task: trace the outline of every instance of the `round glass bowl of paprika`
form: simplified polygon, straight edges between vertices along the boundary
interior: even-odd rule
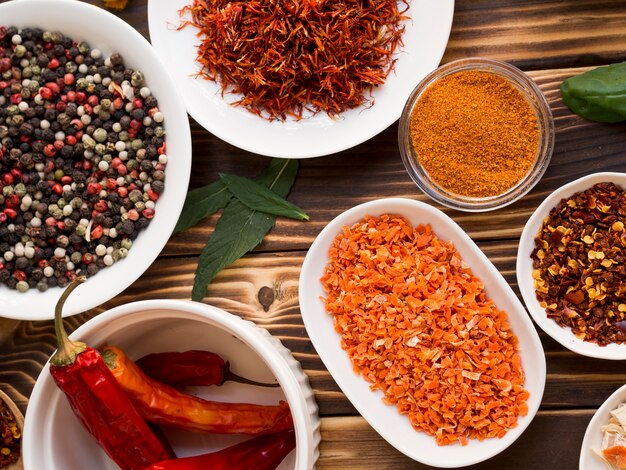
[[[287,404],[291,417],[286,424],[295,430],[295,448],[279,463],[278,470],[308,470],[315,467],[320,437],[317,407],[309,382],[300,365],[278,339],[270,335],[266,330],[225,311],[205,304],[174,300],[149,300],[122,305],[101,314],[87,322],[70,335],[70,339],[83,341],[89,346],[98,348],[123,390],[143,417],[163,425],[164,436],[179,458],[212,453],[220,449],[233,447],[241,443],[253,445],[258,433],[277,437],[282,432],[277,425],[284,423]],[[54,382],[47,363],[37,380],[29,404],[24,430],[23,451],[25,468],[29,470],[50,469],[83,470],[87,461],[89,470],[111,470],[117,467],[74,415],[66,397]],[[264,387],[237,382],[228,374],[223,375],[224,383],[210,373],[215,364],[247,379],[268,384],[278,383],[280,387]],[[193,358],[189,351],[194,351],[206,357],[191,383],[188,371]],[[190,395],[215,403],[217,408],[198,401]],[[237,403],[248,403],[252,406],[238,412]],[[278,409],[282,413],[276,421],[269,414]],[[114,368],[106,357],[115,354]],[[257,463],[248,468],[261,468],[259,456]],[[153,403],[149,409],[141,405],[147,401]],[[176,419],[166,412],[176,409]],[[115,432],[114,423],[109,423],[110,432]],[[206,379],[201,385],[196,381],[197,377]],[[161,364],[161,369],[154,364],[155,357]],[[135,385],[129,388],[128,376]],[[90,400],[96,395],[84,393]],[[243,460],[234,460],[244,466]],[[202,468],[214,468],[208,464]]]
[[[439,203],[454,209],[472,212],[489,211],[511,204],[532,189],[544,173],[550,161],[554,145],[554,127],[552,114],[546,98],[532,79],[515,67],[504,62],[480,58],[470,58],[454,61],[442,66],[424,78],[411,94],[405,106],[399,122],[399,145],[403,162],[411,178],[424,193]]]

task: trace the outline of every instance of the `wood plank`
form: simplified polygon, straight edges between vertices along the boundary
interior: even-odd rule
[[[540,412],[518,440],[500,454],[480,464],[464,467],[469,470],[488,469],[493,470],[525,470],[538,468],[553,469],[577,469],[582,441],[587,425],[593,414],[594,410],[581,410],[570,412]],[[362,417],[341,417],[339,418],[323,418],[321,427],[322,437],[320,448],[320,457],[317,463],[317,469],[368,470],[394,470],[399,469],[424,470],[434,468],[416,462],[396,450],[379,436]]]
[[[587,174],[603,171],[626,171],[626,125],[592,123],[572,114],[562,103],[558,89],[563,79],[588,69],[584,68],[531,72],[530,76],[538,83],[548,98],[555,119],[556,135],[556,146],[550,165],[539,184],[519,201],[505,208],[491,212],[488,217],[481,213],[465,213],[444,208],[430,201],[411,181],[401,161],[397,143],[397,123],[356,149],[331,156],[301,161],[299,174],[289,199],[303,208],[311,217],[310,222],[300,222],[279,218],[274,228],[256,251],[279,251],[306,250],[328,221],[349,208],[360,203],[386,197],[404,197],[428,202],[444,210],[475,240],[494,240],[517,239],[527,219],[548,194],[562,185]],[[231,172],[247,176],[256,175],[267,163],[267,159],[233,149],[193,124],[194,154],[191,187],[197,187],[216,180],[218,172]],[[197,255],[214,229],[216,217],[211,217],[188,231],[172,236],[163,253],[164,256]]]
[[[586,0],[571,2],[566,0],[549,2],[541,0],[506,2],[491,0],[457,1],[452,31],[443,62],[464,57],[479,56],[509,61],[526,70],[605,64],[624,60],[626,52],[623,46],[626,35],[626,5],[622,2],[595,0]]]
[[[245,257],[219,275],[211,285],[204,302],[251,320],[282,340],[300,362],[310,379],[323,415],[347,415],[356,413],[320,360],[306,333],[300,314],[297,295],[297,282],[304,253],[298,252],[287,254],[259,254]],[[568,351],[541,332],[540,336],[548,362],[548,379],[542,403],[542,409],[596,407],[611,393],[626,381],[626,374],[620,361],[605,361],[582,357]],[[52,321],[24,322],[2,319],[0,323],[0,331],[9,332],[0,343],[0,387],[24,409],[37,376],[56,346]],[[107,309],[134,301],[156,298],[189,299],[196,259],[158,259],[142,278],[117,297],[102,306],[85,313],[66,319],[70,332],[89,319]],[[515,243],[502,244],[481,243],[481,247],[516,289],[514,277]],[[259,295],[262,289],[268,290],[272,293],[261,302]]]

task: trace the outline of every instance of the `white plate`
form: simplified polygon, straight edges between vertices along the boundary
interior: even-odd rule
[[[270,122],[241,108],[231,106],[225,102],[235,101],[235,95],[221,96],[221,88],[215,83],[192,76],[200,69],[195,60],[198,41],[195,28],[191,27],[176,32],[175,26],[181,24],[178,10],[192,1],[150,0],[148,6],[148,16],[151,42],[175,75],[178,88],[182,91],[189,114],[200,124],[219,138],[242,149],[262,155],[287,158],[309,158],[335,153],[355,146],[378,134],[399,118],[405,102],[412,90],[424,76],[438,66],[447,44],[453,17],[454,0],[411,0],[409,13],[413,21],[406,22],[406,30],[403,36],[404,45],[397,54],[395,69],[388,77],[384,85],[377,88],[372,94],[376,104],[368,109],[358,108],[344,113],[337,119],[331,119],[323,113],[300,121]]]
[[[190,388],[189,392],[207,399],[225,402],[245,402],[274,405],[280,400],[287,400],[293,417],[296,436],[296,450],[289,454],[281,464],[279,470],[309,470],[313,468],[318,457],[318,446],[320,438],[317,408],[309,383],[299,364],[282,344],[265,330],[224,311],[201,303],[172,300],[151,300],[127,304],[105,312],[82,325],[69,337],[81,340],[92,346],[110,344],[120,347],[133,361],[149,353],[198,349],[212,351],[229,361],[234,373],[255,380],[266,382],[279,381],[281,388],[264,388],[230,382],[220,386]],[[88,470],[114,470],[118,468],[82,427],[71,410],[65,397],[52,381],[48,363],[39,375],[29,402],[24,428],[23,457],[26,470],[85,470],[88,461]],[[179,457],[212,452],[247,439],[239,435],[219,435],[164,428],[168,440]]]
[[[191,139],[188,118],[180,96],[172,79],[149,43],[134,29],[114,15],[100,8],[73,0],[24,0],[0,3],[0,24],[21,27],[34,26],[59,31],[76,40],[86,40],[94,48],[99,48],[105,55],[120,51],[128,66],[142,71],[165,117],[169,163],[166,168],[165,190],[157,202],[155,216],[148,228],[141,233],[131,248],[128,257],[101,271],[78,288],[77,293],[68,300],[64,315],[77,314],[105,302],[119,293],[135,281],[154,261],[171,235],[183,205],[188,185],[191,163]],[[50,288],[44,294],[32,288],[26,293],[19,293],[0,284],[0,316],[26,320],[41,320],[53,318],[55,304],[61,293],[60,288]]]
[[[626,174],[622,173],[603,172],[589,175],[569,183],[556,190],[545,199],[528,220],[521,234],[517,257],[517,277],[519,288],[525,303],[532,317],[542,330],[565,347],[576,353],[590,357],[615,360],[626,360],[626,344],[613,344],[602,346],[576,338],[569,328],[562,327],[547,316],[545,309],[541,308],[535,294],[531,254],[534,247],[534,238],[539,232],[543,223],[543,219],[548,216],[551,209],[557,206],[562,199],[567,198],[575,193],[583,191],[600,182],[612,182],[623,188],[626,188]]]
[[[451,219],[441,211],[427,204],[417,201],[399,198],[391,198],[373,201],[359,205],[341,214],[328,224],[317,237],[305,257],[299,282],[300,306],[306,329],[320,357],[342,390],[359,412],[379,434],[397,449],[413,459],[432,466],[449,468],[470,465],[483,461],[501,452],[515,441],[530,423],[539,408],[545,384],[546,368],[544,353],[536,330],[522,305],[504,278],[465,232]],[[507,312],[510,323],[519,340],[520,353],[526,377],[525,387],[530,393],[527,416],[519,418],[517,427],[510,429],[502,439],[471,440],[465,447],[457,444],[438,447],[434,437],[414,430],[407,417],[399,414],[395,406],[387,406],[381,401],[382,391],[372,392],[367,381],[354,372],[348,354],[340,347],[340,335],[335,333],[332,317],[326,312],[324,303],[321,299],[325,293],[320,279],[328,261],[328,252],[333,240],[346,225],[351,226],[367,215],[377,216],[386,213],[400,214],[408,218],[413,225],[428,223],[440,239],[452,241],[464,261],[487,287],[487,294],[499,308]]]
[[[591,448],[600,448],[602,441],[603,434],[599,428],[608,423],[610,416],[610,412],[626,401],[626,384],[614,392],[600,407],[593,416],[587,427],[583,440],[580,453],[579,466],[580,470],[607,470],[607,467],[600,457],[593,452]]]

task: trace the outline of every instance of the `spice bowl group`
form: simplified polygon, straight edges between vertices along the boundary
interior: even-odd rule
[[[22,123],[17,132],[30,132],[34,138],[32,147],[12,148],[3,160],[3,207],[13,207],[13,212],[4,213],[0,223],[3,262],[0,267],[0,315],[17,319],[40,320],[52,318],[56,301],[63,287],[80,268],[91,276],[81,288],[82,294],[69,300],[64,315],[76,314],[106,302],[134,282],[154,261],[170,237],[184,203],[191,167],[191,136],[186,110],[175,84],[151,45],[139,32],[110,12],[87,3],[68,0],[26,0],[0,4],[0,17],[4,43],[9,42],[21,54],[28,55],[12,73],[26,75],[18,80],[13,76],[3,82],[22,88],[25,98],[12,96],[17,105],[2,97],[3,116],[10,117],[16,112],[22,121],[0,123],[0,133],[15,135],[15,129],[1,130]],[[37,47],[45,46],[60,56],[32,55]],[[37,190],[35,179],[41,176],[49,186]],[[43,150],[37,149],[35,140],[42,139],[48,144]],[[21,166],[7,169],[5,165],[21,159]],[[25,77],[36,73],[43,83]],[[29,36],[22,38],[22,30],[29,30]],[[28,163],[29,154],[35,165]]]
[[[494,210],[513,203],[532,189],[542,177],[550,161],[554,145],[554,127],[552,114],[547,100],[534,81],[516,67],[504,62],[481,58],[468,58],[454,61],[440,67],[424,78],[411,93],[404,107],[399,123],[398,141],[403,162],[408,173],[417,186],[436,202],[454,209],[471,212]]]
[[[592,214],[598,210],[602,213],[606,208],[599,207],[607,202],[602,195],[596,203],[583,202],[584,208],[573,207],[575,200],[572,196],[586,191],[600,183],[612,183],[624,190],[626,183],[626,173],[602,172],[588,175],[571,182],[552,192],[538,207],[526,223],[520,238],[516,267],[518,286],[528,310],[539,327],[562,345],[572,351],[585,356],[613,360],[626,360],[626,344],[615,342],[603,345],[595,341],[586,341],[582,334],[588,334],[592,331],[575,334],[570,327],[561,325],[547,314],[547,308],[554,302],[553,316],[566,315],[565,321],[572,320],[577,323],[579,314],[587,319],[585,328],[593,328],[596,321],[613,323],[624,317],[626,305],[605,306],[606,296],[614,294],[624,297],[619,292],[620,273],[611,274],[614,265],[619,269],[620,264],[609,261],[623,250],[626,237],[622,223],[616,220],[616,225],[599,223],[607,232],[599,238],[595,236],[599,228],[588,233],[574,233],[571,227],[565,227],[558,221],[551,220],[551,212],[561,204],[566,212],[568,207],[573,211],[574,224],[588,231],[594,226],[599,227]],[[537,296],[537,288],[553,289],[559,292],[552,300],[544,300],[542,305]],[[599,300],[594,304],[602,310],[597,318],[592,307],[587,311],[579,312],[578,305],[584,306],[595,299]],[[542,260],[549,259],[554,261],[543,269],[535,268],[533,258]],[[611,236],[615,236],[618,242],[611,242],[602,248],[596,248],[596,239],[609,241]],[[559,253],[567,253],[568,260],[564,262]],[[543,231],[546,235],[545,243],[539,236]],[[582,269],[583,276],[574,275],[578,269]],[[565,292],[564,299],[559,300],[560,292]],[[551,279],[557,284],[543,283]],[[591,217],[586,223],[584,217]],[[557,250],[554,257],[551,250]],[[607,313],[611,318],[604,318]]]
[[[276,405],[280,400],[287,401],[293,418],[297,448],[287,456],[278,468],[282,470],[307,470],[315,467],[320,438],[317,408],[309,383],[299,364],[282,344],[265,330],[215,307],[193,302],[169,300],[151,300],[127,304],[107,311],[82,325],[70,336],[95,347],[106,345],[118,346],[132,361],[152,353],[195,350],[211,351],[228,361],[232,373],[259,382],[278,383],[281,387],[269,388],[227,381],[221,386],[183,388],[187,393],[218,402]],[[30,401],[24,429],[23,449],[25,468],[30,470],[49,469],[80,470],[88,461],[90,469],[96,470],[117,468],[81,425],[72,412],[65,396],[55,385],[46,364],[37,380]],[[241,435],[210,434],[163,427],[163,431],[178,457],[203,454],[246,441],[249,437]]]
[[[428,204],[410,199],[390,198],[371,201],[351,208],[333,219],[320,233],[312,244],[304,260],[299,281],[299,297],[301,313],[307,332],[321,359],[341,389],[358,411],[380,435],[398,450],[414,460],[437,467],[446,468],[462,467],[483,461],[501,452],[518,438],[534,418],[542,398],[545,381],[545,356],[537,333],[522,305],[504,278],[464,231],[444,213]],[[337,236],[367,216],[376,217],[385,214],[399,215],[407,219],[414,226],[429,224],[433,232],[440,240],[452,242],[464,263],[470,267],[474,275],[487,287],[486,292],[498,308],[506,312],[513,332],[519,340],[519,353],[522,365],[526,373],[524,387],[529,392],[527,415],[518,417],[517,426],[510,429],[500,438],[488,438],[481,441],[472,439],[465,446],[457,443],[438,445],[434,436],[414,429],[407,413],[400,413],[395,405],[389,405],[382,401],[385,397],[382,391],[369,389],[372,384],[357,372],[347,352],[342,347],[341,325],[334,322],[333,316],[327,312],[325,300],[329,295],[322,281],[331,257],[331,248]],[[409,350],[420,346],[415,340],[407,342],[402,354],[413,354]],[[380,336],[374,348],[383,346],[387,340],[393,342],[390,336]],[[345,297],[358,297],[358,293],[345,292]],[[371,248],[372,253],[383,253],[384,249]],[[386,296],[382,293],[373,302],[379,301]],[[412,380],[422,380],[421,373]],[[364,315],[363,323],[369,322]],[[375,350],[370,354],[378,357]],[[394,284],[403,284],[399,279]],[[393,295],[390,288],[387,295]]]

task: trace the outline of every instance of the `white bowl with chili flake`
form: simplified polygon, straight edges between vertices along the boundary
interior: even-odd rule
[[[441,211],[427,204],[410,199],[392,198],[371,201],[354,207],[339,215],[326,226],[314,241],[304,260],[299,282],[299,300],[305,327],[321,359],[341,389],[359,412],[380,435],[398,450],[414,460],[437,467],[453,468],[475,464],[495,456],[514,443],[530,423],[539,408],[543,393],[546,375],[545,357],[537,332],[520,301],[497,269],[464,231],[451,219]],[[333,256],[331,250],[337,237],[350,227],[360,234],[380,230],[375,227],[359,229],[365,217],[377,218],[387,214],[402,216],[412,227],[429,224],[438,240],[452,243],[461,261],[451,266],[471,271],[496,309],[506,312],[512,333],[518,340],[518,352],[522,368],[525,372],[523,388],[528,391],[526,416],[517,416],[517,426],[508,429],[501,438],[471,439],[463,446],[460,439],[446,445],[438,445],[435,436],[414,429],[408,416],[399,412],[397,407],[383,403],[384,392],[370,389],[371,383],[359,374],[347,351],[342,348],[345,337],[335,331],[347,331],[327,311],[326,299],[329,295],[322,280],[326,274],[331,257],[348,260],[344,269],[346,280],[370,279],[363,271],[374,268],[364,261],[356,263],[352,259],[367,260],[367,252],[384,254],[386,246],[373,243],[354,257]],[[414,337],[404,338],[396,352],[403,355],[433,351],[416,332]],[[486,372],[482,376],[463,369],[464,374],[453,366],[441,366],[442,373],[460,374],[464,383],[493,384],[493,376]],[[405,279],[398,274],[392,285],[415,285],[419,270],[411,268],[412,275]],[[460,320],[459,327],[469,331],[475,327],[481,314],[473,314],[472,326],[466,319]],[[385,341],[389,338],[387,326],[383,326],[386,332],[372,347],[388,347]],[[402,372],[401,377],[420,384],[426,373],[413,376]],[[391,306],[391,301],[386,300],[383,295],[374,295],[371,302]],[[396,294],[408,303],[412,301],[404,293],[406,288]],[[360,294],[349,292],[345,286],[338,297]],[[416,385],[408,395],[417,396],[422,387]],[[359,319],[355,319],[353,325],[369,321],[365,314]],[[452,353],[446,352],[438,358],[446,361],[452,357]],[[406,260],[410,264],[409,259],[392,252],[391,258]],[[426,318],[426,311],[417,309],[417,315]],[[407,320],[404,316],[394,321],[401,324]],[[399,307],[398,315],[404,315],[405,308]],[[338,246],[352,246],[352,241]],[[363,312],[370,309],[370,305],[362,307]],[[491,388],[495,396],[500,392]],[[410,257],[425,256],[417,253]],[[356,275],[360,268],[364,274]],[[429,408],[421,408],[425,414]],[[474,407],[470,405],[463,413]],[[484,330],[480,325],[477,332]]]
[[[293,419],[296,438],[296,449],[289,453],[276,470],[313,470],[319,455],[320,423],[316,401],[308,379],[299,363],[282,343],[265,329],[219,308],[196,302],[166,299],[155,299],[125,304],[102,313],[79,327],[70,335],[70,339],[83,341],[92,347],[116,346],[132,361],[153,353],[199,350],[215,353],[228,362],[233,373],[251,380],[266,383],[278,383],[281,387],[260,387],[227,380],[223,385],[181,387],[181,391],[212,401],[230,403],[248,403],[264,405],[276,405],[282,400],[288,403]],[[66,398],[53,381],[47,363],[38,377],[29,402],[24,427],[23,453],[25,470],[84,470],[87,461],[89,470],[113,470],[118,468],[82,426],[70,408]],[[162,430],[179,458],[212,452],[247,440],[251,437],[238,434],[217,434],[185,430],[167,426]]]
[[[519,288],[528,310],[539,327],[552,338],[568,349],[579,354],[590,357],[613,360],[626,360],[626,342],[600,345],[596,342],[586,341],[573,333],[570,327],[561,326],[546,314],[546,308],[541,306],[536,294],[533,261],[531,255],[536,246],[535,239],[542,229],[543,224],[548,218],[552,209],[575,194],[583,192],[591,188],[598,183],[612,183],[626,191],[626,173],[602,172],[588,175],[564,185],[550,194],[537,208],[527,222],[520,237],[517,259],[517,279]]]
[[[107,301],[121,292],[143,274],[157,257],[169,239],[183,206],[191,170],[191,137],[188,116],[176,85],[150,44],[140,33],[112,13],[88,3],[71,0],[25,0],[0,3],[0,25],[22,28],[39,28],[52,32],[58,32],[76,41],[86,41],[93,49],[98,49],[104,58],[116,52],[122,55],[126,67],[141,72],[145,78],[145,84],[158,102],[158,106],[164,117],[164,125],[167,135],[165,139],[169,161],[165,169],[164,191],[155,203],[154,216],[147,228],[141,231],[128,252],[128,256],[101,270],[79,287],[79,293],[68,300],[65,316],[76,314],[97,306]],[[0,284],[0,316],[25,320],[45,320],[53,318],[55,304],[63,289],[52,287],[42,293],[33,287],[23,294]]]

